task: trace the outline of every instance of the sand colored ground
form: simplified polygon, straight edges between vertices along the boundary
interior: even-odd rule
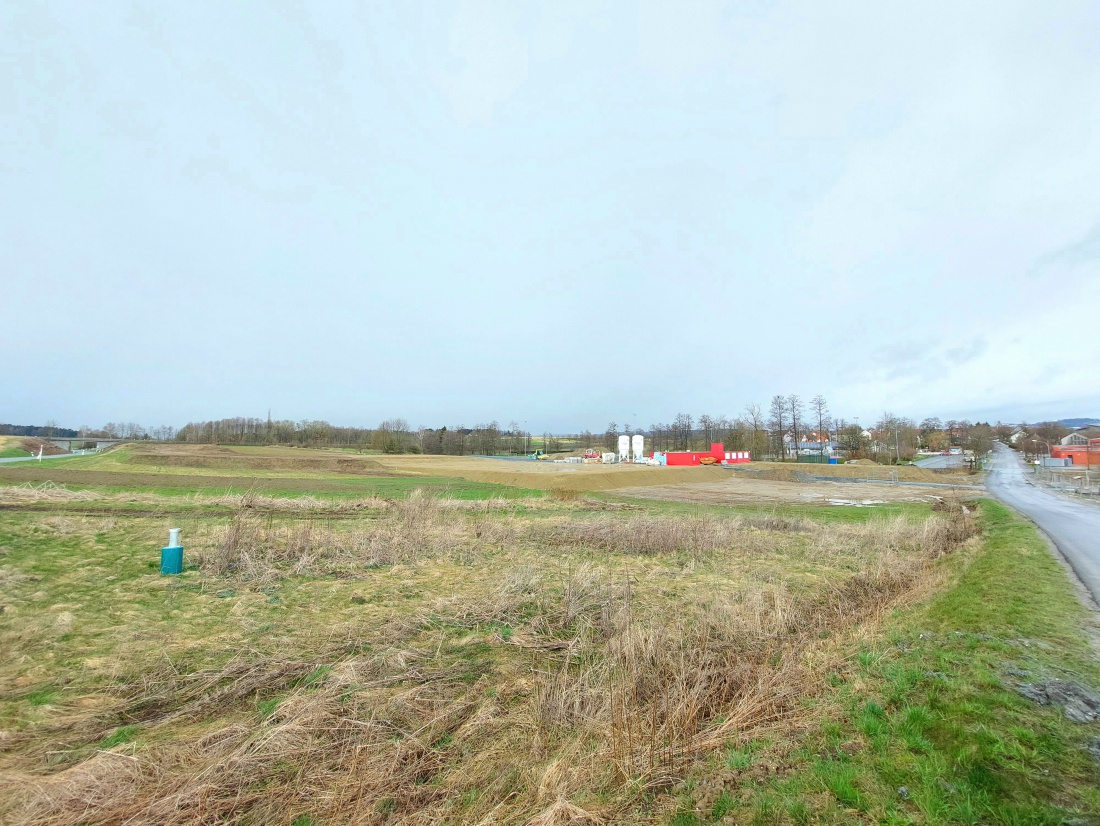
[[[635,498],[717,505],[728,504],[787,504],[796,503],[825,505],[868,504],[883,502],[927,502],[942,498],[971,497],[981,492],[971,487],[945,488],[903,484],[881,483],[815,482],[775,481],[748,477],[738,474],[716,481],[693,484],[667,484],[616,489],[615,494]]]
[[[693,483],[713,481],[730,472],[726,469],[709,467],[663,468],[637,465],[567,464],[539,461],[515,461],[466,457],[436,456],[396,456],[392,457],[374,457],[383,468],[400,474],[439,475],[538,490],[602,491],[618,488],[666,484],[670,482]]]
[[[801,489],[808,484],[799,480],[811,475],[891,480],[895,472],[899,481],[927,482],[974,485],[977,477],[960,474],[950,474],[914,467],[888,468],[880,466],[801,465],[772,463],[752,463],[734,468],[716,467],[656,467],[629,465],[566,464],[441,456],[377,456],[371,458],[380,466],[395,473],[454,476],[474,481],[489,482],[533,489],[605,490],[670,485],[704,486],[725,485],[740,488],[763,483],[788,483]],[[853,483],[837,483],[850,490]],[[885,485],[871,485],[877,490]]]
[[[698,488],[699,501],[730,496],[753,496],[753,501],[769,500],[796,501],[830,498],[889,498],[882,490],[894,487],[876,483],[858,491],[853,483],[838,483],[826,489],[807,479],[812,475],[904,481],[974,484],[975,477],[913,467],[890,468],[872,465],[842,466],[753,463],[735,468],[583,464],[447,456],[387,455],[358,455],[346,452],[275,447],[245,448],[212,445],[138,444],[86,459],[75,457],[67,467],[75,471],[109,471],[132,474],[151,473],[173,475],[250,476],[259,478],[444,477],[537,490],[614,491],[654,487],[676,488],[659,494],[660,498],[683,498],[679,488]],[[904,496],[927,498],[935,489],[902,488],[890,495],[892,501]]]

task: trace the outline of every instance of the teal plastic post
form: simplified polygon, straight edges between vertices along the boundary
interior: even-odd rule
[[[168,546],[161,549],[161,575],[170,575],[181,574],[183,569],[183,546]]]

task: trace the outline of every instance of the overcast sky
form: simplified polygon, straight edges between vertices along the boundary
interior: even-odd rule
[[[393,415],[427,426],[499,420],[559,431],[668,420],[679,411],[732,415],[777,393],[824,394],[834,414],[869,422],[887,409],[902,415],[1029,420],[1100,412],[1100,2],[613,2],[35,3],[7,0],[0,16],[0,421],[71,426],[126,420],[151,425],[244,414],[370,426]]]

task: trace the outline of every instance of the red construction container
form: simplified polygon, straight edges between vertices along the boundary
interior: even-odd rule
[[[666,464],[670,466],[686,466],[712,464],[723,464],[744,463],[752,460],[748,451],[725,451],[723,443],[712,443],[708,451],[666,452]]]

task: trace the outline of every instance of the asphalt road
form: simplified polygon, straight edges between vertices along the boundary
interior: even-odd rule
[[[38,461],[37,455],[26,457],[0,458],[0,463],[24,462],[33,461]],[[69,458],[80,455],[84,455],[84,453],[65,453],[67,454],[47,455],[42,457],[43,460],[51,460],[56,459]]]
[[[966,462],[966,457],[962,455],[950,455],[946,456],[940,455],[918,460],[914,463],[919,467],[937,469],[964,467]]]
[[[999,443],[995,445],[994,458],[985,484],[993,496],[1033,520],[1055,544],[1096,601],[1100,603],[1100,507],[1086,503],[1076,502],[1032,485],[1016,452]]]

